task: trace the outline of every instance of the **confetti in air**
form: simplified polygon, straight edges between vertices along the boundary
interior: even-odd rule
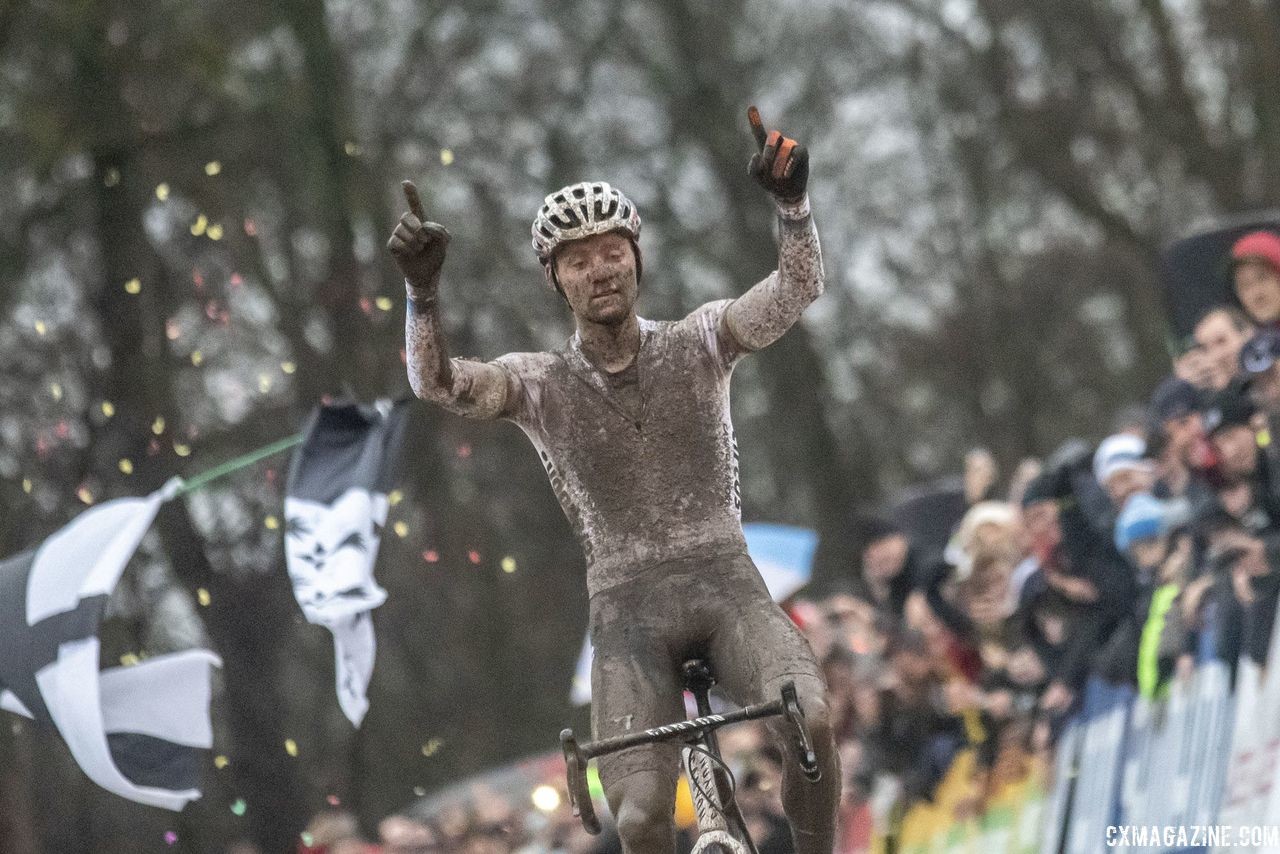
[[[170,191],[170,186],[166,183],[159,183],[155,189],[155,194],[158,200],[165,201],[169,197]]]
[[[394,523],[393,529],[398,537],[403,538],[407,536],[408,532],[408,526],[402,519]]]
[[[42,337],[47,333],[47,326],[43,320],[37,320],[34,324],[34,328],[38,335]]]
[[[100,408],[102,413],[106,418],[110,418],[114,416],[115,412],[114,404],[109,401],[103,401]]]
[[[279,519],[273,515],[268,515],[264,520],[264,526],[269,530],[277,530],[279,527]]]
[[[501,567],[504,572],[509,574],[515,572],[517,567],[515,559],[511,556],[504,556],[501,562]]]
[[[190,231],[193,236],[199,236],[205,233],[205,231],[209,223],[207,216],[201,213],[197,218],[195,222],[191,227]]]
[[[167,845],[172,846],[178,841],[178,835],[172,831],[166,831],[164,835],[164,840]]]
[[[294,739],[287,739],[284,744],[285,749],[287,754],[292,757],[298,756],[298,746]]]
[[[165,426],[165,419],[161,416],[157,415],[151,426],[152,433],[159,436],[164,432]]]
[[[290,361],[281,363],[281,371],[287,375],[291,375],[295,373],[297,369],[296,363]]]
[[[211,596],[208,590],[204,588],[199,588],[197,591],[197,597],[199,604],[203,607],[208,607],[211,602]]]
[[[133,462],[127,458],[121,458],[118,463],[118,467],[120,472],[126,475],[131,475],[134,470]]]
[[[140,293],[141,289],[141,283],[139,278],[136,277],[129,280],[124,283],[124,290],[131,295],[136,295]]]
[[[211,161],[205,164],[204,168],[205,174],[211,177],[218,175],[221,171],[221,162],[214,160],[216,161]]]
[[[227,767],[229,763],[229,759],[224,755],[217,755],[214,760],[215,769],[221,770]]]
[[[237,816],[242,816],[245,814],[247,807],[246,802],[242,799],[237,799],[232,804],[230,809],[233,814]],[[304,839],[304,842],[309,845],[311,844]]]
[[[378,309],[384,312],[390,311],[393,306],[392,300],[388,297],[384,296],[380,296],[375,300],[375,304]]]
[[[451,149],[445,149],[440,150],[440,160],[442,164],[446,166],[451,165],[454,161],[454,154]]]

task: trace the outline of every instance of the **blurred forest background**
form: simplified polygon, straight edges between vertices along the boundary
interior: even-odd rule
[[[432,217],[453,231],[442,299],[455,353],[482,356],[557,346],[571,331],[563,304],[543,287],[527,234],[542,195],[573,180],[610,180],[638,201],[645,223],[641,314],[666,319],[747,288],[774,267],[770,202],[748,178],[747,104],[813,149],[811,195],[826,257],[827,293],[782,342],[738,367],[733,406],[743,459],[745,518],[838,530],[851,511],[956,469],[966,448],[986,444],[1007,467],[1072,435],[1100,436],[1119,407],[1142,398],[1168,363],[1155,263],[1160,246],[1201,219],[1280,200],[1280,5],[1272,0],[695,0],[440,2],[361,0],[189,3],[172,0],[8,0],[0,15],[0,555],[31,547],[93,501],[145,492],[292,433],[321,397],[408,395],[403,362],[403,286],[383,245],[402,208],[399,179],[415,178]],[[586,618],[582,560],[527,440],[512,424],[475,424],[415,406],[397,503],[377,571],[391,598],[375,615],[380,647],[366,722],[354,733],[335,703],[329,633],[302,620],[284,574],[278,524],[286,458],[275,458],[168,506],[114,599],[103,645],[110,660],[208,644],[225,658],[214,709],[221,769],[210,763],[203,798],[178,817],[125,802],[85,781],[56,737],[0,716],[0,851],[148,851],[172,828],[180,851],[216,850],[242,836],[281,851],[331,795],[370,823],[460,776],[554,746],[561,726],[586,724],[567,698]],[[838,553],[819,573],[846,572]]]

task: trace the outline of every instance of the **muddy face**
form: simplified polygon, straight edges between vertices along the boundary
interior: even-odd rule
[[[556,279],[577,319],[605,325],[620,323],[632,314],[638,292],[637,259],[630,239],[624,234],[614,232],[584,238],[567,243],[557,251],[554,260]]]

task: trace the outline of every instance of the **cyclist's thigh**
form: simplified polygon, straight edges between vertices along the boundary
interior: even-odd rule
[[[722,559],[725,563],[716,567],[716,573],[726,572],[730,575],[720,586],[721,594],[715,603],[714,626],[711,638],[711,656],[721,688],[737,703],[744,705],[776,700],[785,681],[793,681],[801,697],[808,695],[823,697],[825,684],[817,661],[808,642],[780,606],[774,602],[750,558],[744,554]]]
[[[637,732],[684,718],[681,677],[669,651],[668,632],[662,621],[669,612],[647,606],[626,595],[608,595],[614,591],[605,591],[591,599],[591,632],[594,654],[592,669],[592,732],[595,740]],[[679,747],[673,742],[638,746],[600,757],[597,762],[606,791],[615,782],[638,771],[657,772],[675,779],[679,768]]]

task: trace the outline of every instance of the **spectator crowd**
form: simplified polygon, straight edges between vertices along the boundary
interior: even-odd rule
[[[962,750],[975,756],[964,810],[978,811],[997,788],[1048,757],[1061,726],[1079,707],[1089,678],[1130,686],[1145,697],[1159,699],[1203,662],[1218,659],[1233,669],[1241,656],[1265,662],[1280,583],[1280,234],[1259,230],[1241,237],[1231,249],[1232,299],[1205,312],[1172,357],[1169,376],[1154,389],[1144,411],[1125,413],[1097,445],[1073,439],[1042,460],[1024,460],[1002,486],[992,454],[978,449],[967,455],[962,482],[915,496],[881,515],[859,515],[850,521],[847,541],[826,544],[848,570],[827,589],[786,603],[823,664],[844,773],[841,851],[865,851],[872,823],[887,827],[912,804],[929,801]],[[393,852],[619,852],[616,835],[587,836],[569,814],[560,780],[548,780],[561,794],[548,809],[489,792],[434,815],[388,819],[382,845],[349,849]],[[763,853],[791,849],[780,801],[781,762],[757,726],[722,730],[721,747],[736,775],[738,798]]]

